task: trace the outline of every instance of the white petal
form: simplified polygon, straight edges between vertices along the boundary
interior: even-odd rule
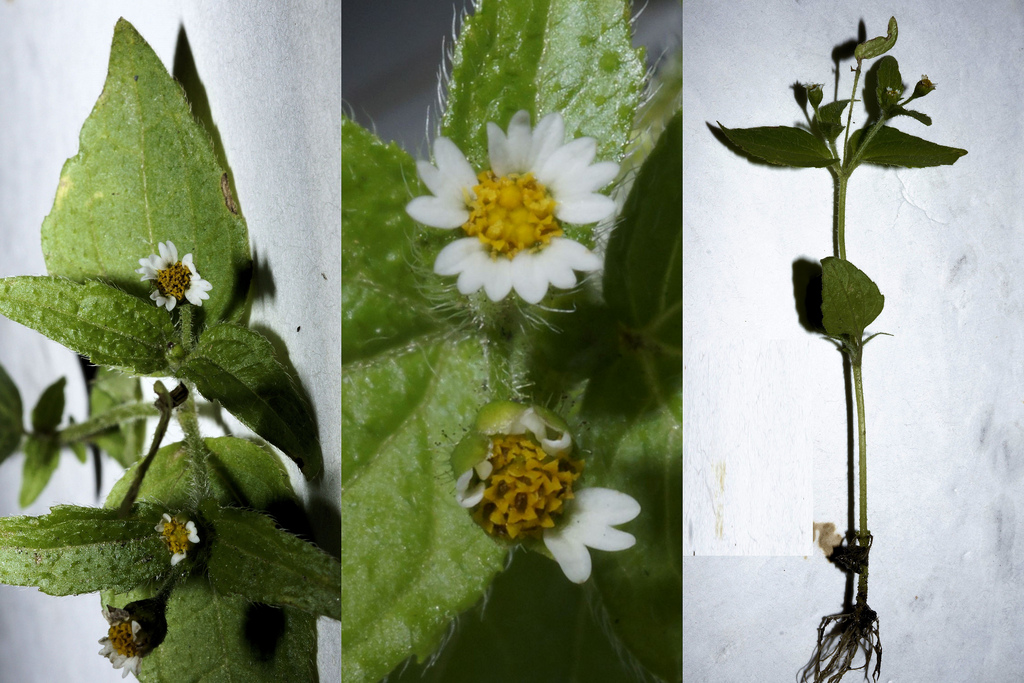
[[[484,482],[478,482],[478,484],[472,489],[468,491],[464,497],[460,499],[457,495],[457,500],[461,506],[467,509],[473,508],[481,502],[483,498],[485,490],[485,486]]]
[[[460,264],[460,270],[457,287],[461,294],[471,294],[485,286],[487,282],[495,276],[495,262],[484,252],[480,251],[471,255]]]
[[[494,124],[488,124],[489,155],[493,172],[500,176],[512,173],[523,173],[530,169],[531,146],[533,137],[530,125],[530,114],[525,110],[519,110],[512,117],[508,125],[508,133],[507,137],[502,133],[500,127]]]
[[[589,272],[600,269],[602,263],[600,258],[581,244],[567,238],[556,237],[551,239],[549,246],[542,253],[546,260],[556,260],[568,268],[584,272]]]
[[[512,153],[509,147],[509,143],[505,134],[498,125],[492,122],[487,122],[488,146],[488,154],[491,166],[491,170],[498,176],[503,176],[512,172]]]
[[[542,165],[538,167],[535,176],[541,183],[547,185],[557,200],[562,183],[569,183],[568,187],[572,187],[572,179],[574,175],[583,171],[590,163],[596,154],[596,141],[592,138],[584,137],[573,140],[554,151]]]
[[[176,553],[172,555],[171,562],[171,566],[174,566],[186,557],[186,553]]]
[[[445,182],[450,186],[471,188],[476,185],[476,175],[461,151],[449,138],[440,137],[435,140],[434,147],[434,155],[436,166]]]
[[[158,248],[160,255],[167,264],[170,265],[178,261],[177,250],[172,241],[158,243]]]
[[[641,511],[639,503],[629,495],[612,489],[604,488],[587,488],[577,492],[573,504],[573,510],[585,516],[611,526],[617,525],[633,520]]]
[[[427,161],[422,160],[418,160],[416,164],[419,177],[430,192],[430,193],[436,196],[444,195],[447,184],[440,171]]]
[[[542,167],[550,157],[564,142],[564,123],[560,113],[554,112],[543,117],[538,123],[533,132],[529,163],[529,167],[535,171]]]
[[[458,239],[444,247],[435,259],[434,272],[440,275],[453,275],[461,273],[465,268],[465,264],[469,259],[483,257],[489,259],[485,246],[475,237]]]
[[[200,542],[200,539],[197,532],[194,522],[190,521],[186,523],[186,530],[189,530],[188,540],[192,543],[196,544]]]
[[[558,201],[555,211],[556,217],[563,222],[580,225],[598,222],[603,220],[614,214],[616,207],[614,200],[604,195],[594,193],[585,195],[576,195],[568,199]]]
[[[447,199],[424,195],[413,199],[406,206],[406,213],[415,220],[431,227],[449,229],[457,228],[468,221],[470,214],[462,201],[455,203]]]
[[[570,447],[572,443],[571,435],[567,432],[562,432],[560,438],[556,440],[546,439],[541,439],[541,445],[544,451],[550,455],[555,456],[561,453]]]
[[[509,428],[508,434],[521,434],[528,429],[538,441],[547,435],[547,425],[538,413],[531,407],[525,410]]]
[[[548,279],[544,271],[543,262],[538,260],[535,254],[521,250],[511,262],[511,279],[512,285],[521,298],[528,303],[535,304],[541,301],[547,292],[548,286]]]
[[[192,275],[196,275],[198,274],[194,266],[193,261],[192,253],[185,254],[185,256],[181,258],[181,263],[188,268]]]
[[[491,259],[488,255],[487,260],[487,276],[483,284],[485,292],[492,301],[499,301],[504,299],[512,289],[512,262],[505,257],[501,256],[496,259]]]
[[[488,460],[483,460],[474,467],[475,470],[478,476],[481,480],[485,480],[492,473],[494,468],[492,463]]]
[[[589,578],[591,571],[591,559],[588,551],[585,546],[571,537],[561,533],[558,528],[545,530],[543,537],[545,545],[559,565],[568,579],[576,584],[582,584]]]

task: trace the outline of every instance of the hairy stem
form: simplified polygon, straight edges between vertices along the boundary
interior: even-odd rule
[[[157,381],[154,388],[158,396],[157,400],[153,405],[160,415],[149,451],[137,469],[131,485],[123,500],[118,512],[120,517],[127,517],[137,497],[145,475],[159,449],[166,432],[176,401],[167,391],[162,382]],[[179,395],[179,389],[175,389],[175,396]]]
[[[160,415],[160,411],[154,403],[141,401],[121,405],[94,416],[84,422],[71,425],[60,431],[58,435],[61,445],[68,445],[89,440],[98,435],[108,430],[124,423]]]

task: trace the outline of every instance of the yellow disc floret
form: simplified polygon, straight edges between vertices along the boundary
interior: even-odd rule
[[[477,236],[490,250],[492,258],[503,255],[511,259],[521,250],[540,249],[547,245],[552,237],[557,237],[563,234],[554,213],[556,203],[543,184],[536,181],[531,173],[496,176],[491,170],[478,174],[479,184],[471,188],[476,198],[469,198],[467,192],[467,204],[470,210],[470,219],[461,227],[470,236]]]
[[[108,637],[113,648],[118,654],[128,658],[135,657],[138,653],[138,649],[133,632],[132,623],[129,619],[110,626],[108,630]]]
[[[522,435],[509,435],[492,437],[492,453],[489,459],[493,469],[486,481],[483,499],[474,511],[474,518],[489,534],[514,540],[520,536],[540,537],[544,529],[553,527],[557,518],[562,512],[563,501],[573,498],[572,486],[582,473],[583,462],[572,460],[562,454],[551,456],[531,439]]]
[[[184,265],[181,261],[178,261],[164,269],[157,271],[156,281],[158,289],[163,296],[172,296],[179,301],[183,299],[191,283],[191,274],[189,268]]]
[[[170,552],[176,555],[185,553],[190,549],[192,544],[189,538],[190,531],[185,524],[180,522],[176,519],[172,518],[169,522],[165,522],[161,533],[164,541]]]

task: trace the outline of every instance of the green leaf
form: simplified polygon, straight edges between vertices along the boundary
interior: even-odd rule
[[[297,502],[286,469],[276,456],[258,445],[235,437],[206,438],[204,442],[210,453],[207,459],[207,473],[212,497],[223,505],[237,505],[263,510],[279,510]],[[188,460],[183,443],[179,442],[162,447],[154,458],[140,488],[138,500],[150,503],[165,511],[177,511],[193,505],[190,484],[186,471]],[[117,509],[134,479],[138,463],[126,471],[122,478],[115,484],[105,502],[107,508]]]
[[[38,517],[19,516],[0,518],[0,581],[9,585],[33,586],[50,595],[73,595],[105,589],[127,591],[170,570],[170,553],[154,528],[160,514],[147,508],[126,519],[119,519],[115,510],[68,506],[56,506],[46,515]]]
[[[166,605],[167,637],[141,662],[140,679],[143,683],[190,681],[206,683],[277,683],[285,681],[312,683],[318,680],[316,661],[317,641],[316,616],[298,610],[254,604],[239,596],[222,594],[211,587],[205,577],[195,577],[172,589]],[[123,597],[111,603],[127,602]]]
[[[42,246],[48,272],[78,281],[101,278],[130,293],[148,300],[151,284],[139,281],[138,260],[157,252],[157,242],[172,240],[181,256],[192,252],[197,271],[214,286],[201,310],[208,321],[238,318],[243,312],[252,268],[245,219],[229,210],[220,185],[224,171],[217,162],[209,137],[193,118],[180,86],[174,81],[150,47],[127,21],[120,19],[115,27],[107,79],[100,97],[81,131],[79,153],[64,164],[52,209],[42,225]]]
[[[759,127],[743,129],[729,129],[719,123],[720,128],[728,140],[745,152],[773,164],[797,167],[826,167],[837,161],[823,142],[806,130],[790,127]]]
[[[428,249],[427,239],[450,239],[445,230],[421,231],[404,210],[412,195],[426,193],[418,179],[413,158],[393,144],[385,145],[369,132],[343,117],[342,128],[342,153],[345,160],[342,178],[342,192],[345,198],[342,210],[342,355],[348,362],[403,345],[416,336],[430,332],[438,327],[414,268],[419,253]]]
[[[522,108],[530,112],[533,125],[545,114],[561,111],[568,137],[589,136],[598,140],[598,159],[617,160],[631,133],[634,113],[645,81],[642,53],[631,46],[628,4],[618,0],[518,0],[514,2],[483,0],[463,22],[453,54],[447,104],[442,123],[442,133],[456,142],[475,168],[488,168],[486,125],[491,121],[505,128],[514,113]]]
[[[60,278],[23,276],[0,279],[0,314],[35,330],[80,354],[88,356],[94,364],[117,367],[141,375],[170,373],[166,354],[176,335],[171,319],[164,310],[104,283],[92,281],[81,284]]]
[[[92,384],[90,394],[90,415],[95,417],[125,404],[139,401],[143,398],[139,379],[104,368],[99,368],[96,378]],[[94,443],[124,467],[128,467],[139,458],[145,447],[145,436],[146,424],[144,418],[123,423],[93,438]]]
[[[47,434],[53,433],[60,424],[63,416],[65,401],[65,392],[66,378],[62,377],[45,389],[32,412],[32,418],[33,432]]]
[[[876,97],[879,105],[883,111],[887,111],[897,103],[903,92],[903,84],[897,61],[893,56],[885,56],[878,62],[876,75],[877,75]]]
[[[920,168],[954,164],[961,156],[967,154],[966,150],[939,145],[908,134],[888,126],[883,126],[867,143],[862,150],[858,149],[863,130],[854,131],[850,138],[850,149],[857,150],[860,162],[914,168]]]
[[[866,327],[874,321],[883,309],[884,299],[875,283],[864,273],[848,261],[832,257],[827,257],[822,260],[822,304],[823,324],[828,335],[834,337],[848,335],[859,342]]]
[[[901,115],[908,116],[917,120],[925,125],[932,126],[932,119],[928,116],[920,112],[905,109],[899,106],[894,106],[889,111],[889,116],[893,117]]]
[[[22,484],[19,494],[19,505],[24,508],[34,502],[44,489],[59,464],[60,446],[58,440],[51,435],[36,436],[30,433],[25,442],[24,449],[26,457],[23,466]]]
[[[24,431],[23,422],[23,408],[19,390],[4,368],[0,364],[0,464],[19,448]]]
[[[637,538],[636,546],[628,550],[609,553],[592,551],[594,571],[593,579],[604,601],[613,630],[633,655],[650,671],[666,681],[680,681],[682,673],[682,624],[679,606],[682,601],[682,401],[680,385],[676,394],[661,407],[641,413],[624,421],[584,417],[592,427],[586,445],[592,452],[585,472],[586,486],[601,486],[625,492],[640,502],[641,512],[638,518],[620,527]]]
[[[854,53],[855,58],[859,61],[866,59],[871,59],[879,56],[890,50],[896,43],[898,35],[898,27],[895,17],[891,17],[888,24],[888,32],[886,36],[874,38],[856,46]]]
[[[567,581],[556,563],[538,553],[518,552],[513,555],[510,567],[496,578],[486,600],[460,616],[438,659],[426,665],[405,661],[388,676],[389,683],[443,683],[485,680],[489,683],[520,683],[527,681],[569,683],[635,683],[640,680],[615,651],[601,617],[596,617],[590,603],[594,602],[598,611],[602,609],[590,585],[579,586]],[[509,645],[510,634],[514,634],[515,647]]]
[[[494,575],[501,569],[505,552],[480,529],[454,498],[454,478],[448,466],[449,453],[482,404],[488,400],[488,363],[482,343],[474,339],[453,340],[443,337],[420,339],[416,344],[366,360],[343,363],[342,464],[342,638],[345,650],[342,666],[343,681],[376,681],[413,653],[422,660],[431,653],[441,640],[450,620],[478,600]]]
[[[841,122],[841,117],[842,113],[850,100],[838,100],[822,107],[817,110],[817,120],[818,128],[827,139],[834,142],[845,127]]]
[[[257,512],[233,508],[213,508],[204,511],[215,532],[207,567],[212,586],[219,592],[239,595],[253,602],[292,607],[341,620],[341,567],[338,561],[312,544],[278,528],[272,519]]]
[[[682,301],[682,115],[678,112],[667,126],[639,172],[624,206],[619,221],[608,242],[603,287],[605,298],[612,312],[633,338],[651,349],[661,347],[673,354],[681,353],[682,334],[680,321]]]
[[[272,344],[264,337],[251,329],[229,324],[223,324],[208,329],[201,335],[199,342],[180,367],[180,376],[194,382],[198,390],[209,400],[217,400],[245,425],[277,447],[296,462],[307,479],[316,476],[322,468],[322,456],[315,423],[308,404],[283,366],[276,360]]]

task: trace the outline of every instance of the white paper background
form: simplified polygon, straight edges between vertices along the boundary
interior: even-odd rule
[[[708,126],[795,125],[804,120],[790,89],[794,82],[826,82],[826,101],[832,101],[832,48],[855,37],[859,20],[865,20],[868,38],[884,34],[890,14],[899,20],[899,40],[893,52],[910,87],[925,73],[939,88],[917,104],[936,122],[929,128],[904,117],[895,125],[909,133],[970,151],[952,167],[893,170],[861,167],[850,182],[847,210],[847,256],[875,280],[886,297],[885,310],[869,330],[893,333],[870,342],[863,359],[868,436],[869,526],[876,537],[871,557],[870,604],[878,612],[884,651],[881,681],[1020,681],[1024,676],[1022,621],[1024,548],[1017,538],[1024,515],[1024,367],[1021,356],[1024,309],[1021,177],[1021,50],[1024,9],[1019,2],[716,2],[686,0],[684,4],[684,342],[688,358],[692,348],[719,348],[726,356],[759,344],[802,349],[800,355],[780,355],[773,374],[721,377],[720,382],[744,382],[751,397],[792,390],[790,376],[808,378],[798,394],[750,409],[749,402],[709,407],[687,406],[684,444],[700,441],[699,426],[715,422],[756,435],[797,420],[813,450],[813,520],[848,528],[847,427],[840,356],[828,342],[816,340],[798,324],[792,284],[792,261],[831,255],[832,180],[825,170],[789,170],[750,163],[717,140]],[[842,608],[845,577],[815,549],[805,558],[684,557],[684,680],[691,682],[794,680],[813,650],[819,619]],[[850,61],[840,64],[840,98],[850,96]],[[772,445],[775,460],[790,455],[785,445]],[[791,487],[779,485],[777,496],[795,495]],[[864,123],[863,108],[854,109],[855,125]],[[720,372],[743,367],[722,362]]]
[[[311,400],[318,420],[326,476],[305,492],[319,541],[337,555],[340,541],[340,341],[340,4],[336,2],[116,2],[34,3],[18,1],[0,3],[0,276],[46,273],[39,245],[39,228],[52,203],[62,164],[78,151],[78,135],[104,84],[113,28],[120,15],[130,20],[169,68],[173,63],[180,28],[184,30],[234,177],[238,201],[247,220],[255,257],[258,299],[251,314],[251,323],[281,338]],[[1,586],[0,591],[0,683],[120,681],[120,673],[96,653],[106,628],[96,594],[67,598],[48,597],[33,589]],[[67,375],[68,411],[79,420],[86,415],[85,389],[75,355],[21,326],[0,317],[0,360],[21,389],[26,414],[48,383]],[[53,504],[97,505],[93,469],[66,453],[53,479],[37,502],[23,512],[17,505],[23,455],[14,456],[0,467],[0,515],[45,513]],[[340,628],[337,621],[320,619],[319,659],[321,681],[336,681],[340,676]],[[100,501],[119,476],[116,464],[104,459]]]

